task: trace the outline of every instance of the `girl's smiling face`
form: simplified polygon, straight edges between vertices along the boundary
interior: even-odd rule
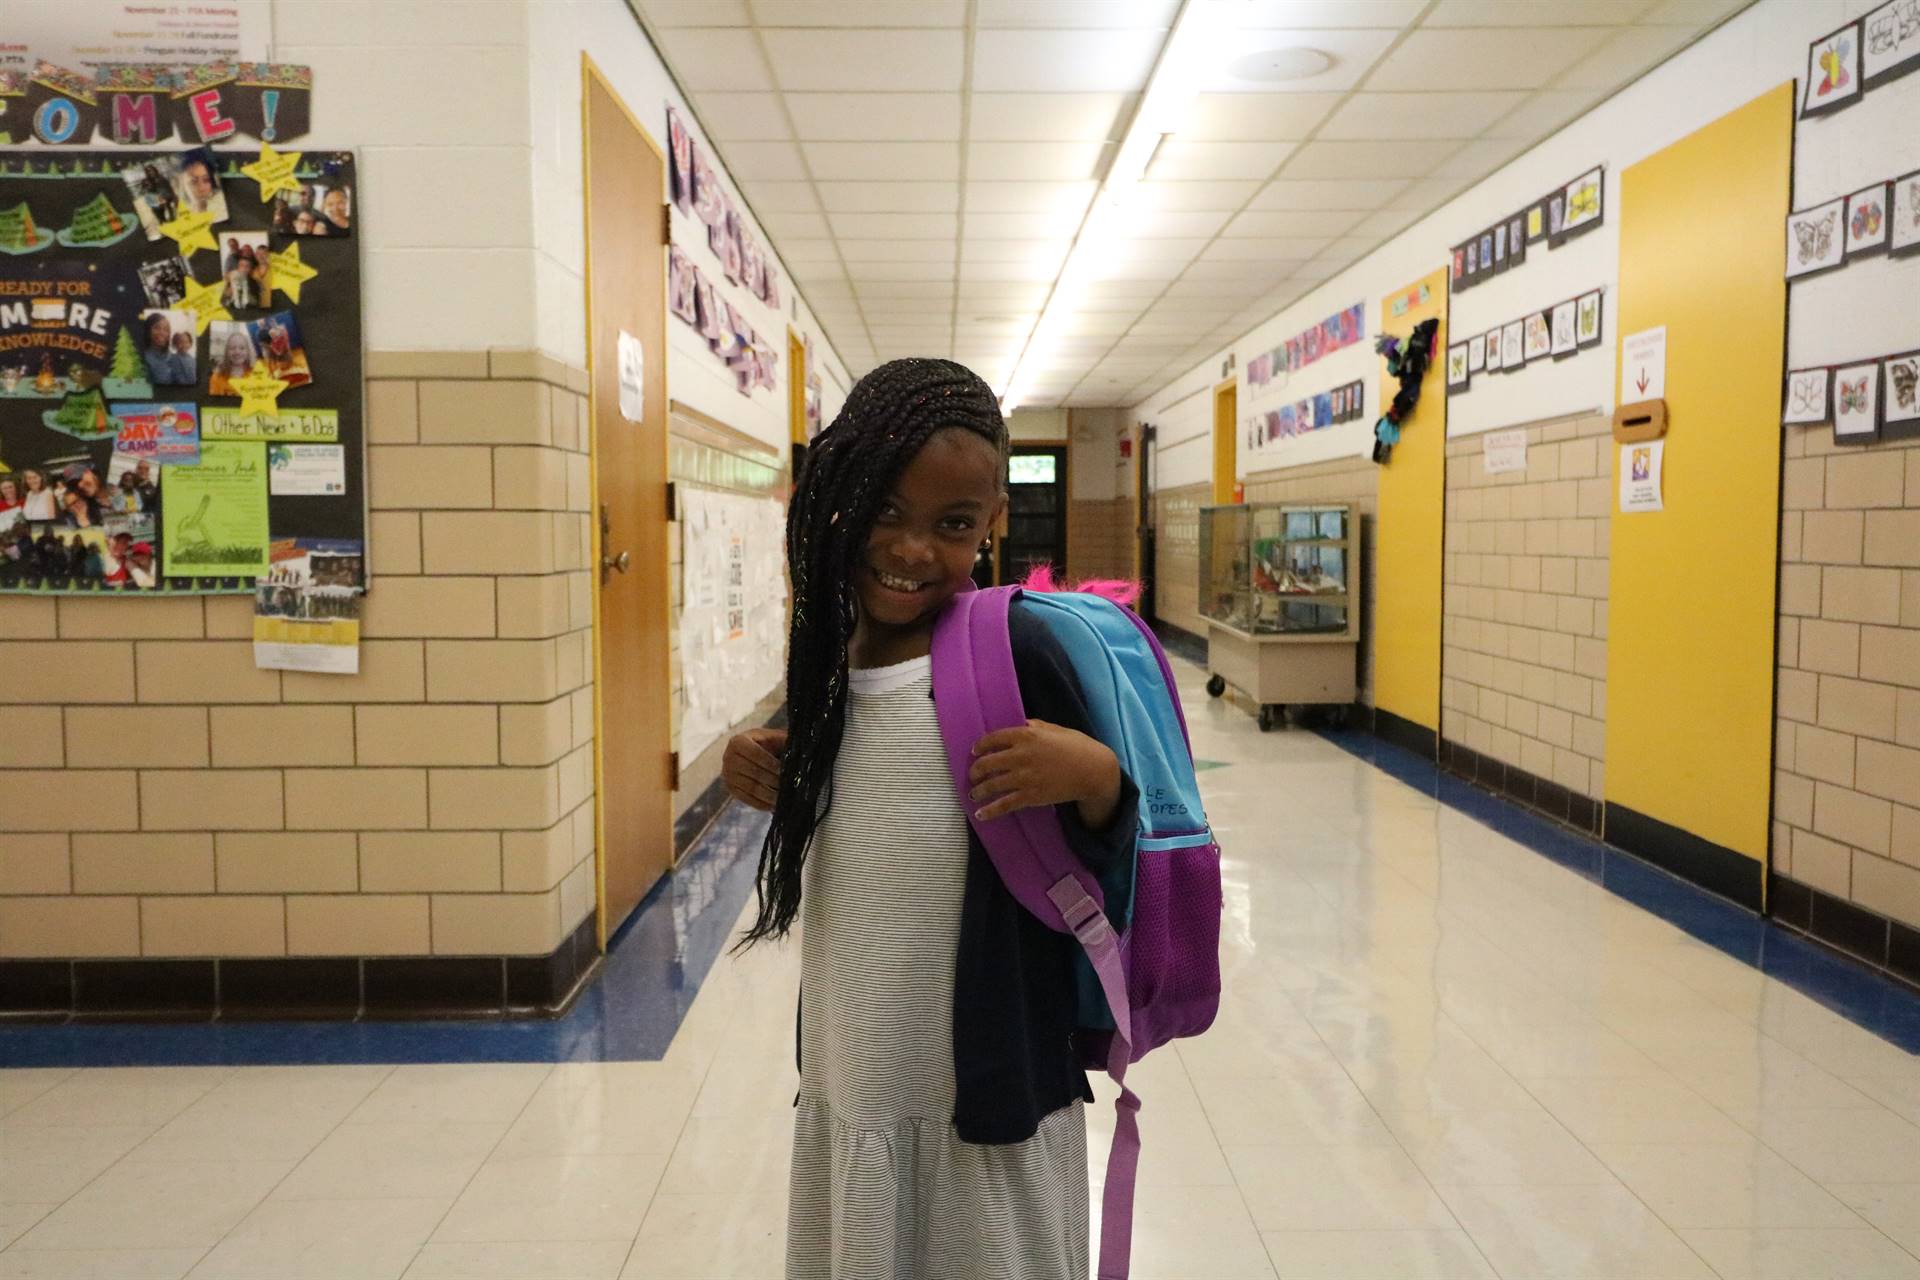
[[[937,430],[903,469],[881,507],[854,574],[863,622],[904,629],[930,621],[937,610],[969,581],[979,548],[1007,502],[1002,486],[1004,461],[991,442],[961,427]]]

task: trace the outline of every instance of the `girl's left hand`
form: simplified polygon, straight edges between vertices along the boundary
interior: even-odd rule
[[[1023,726],[987,734],[974,745],[970,798],[979,821],[992,820],[1023,809],[1074,802],[1078,807],[1082,821],[1096,830],[1110,822],[1121,792],[1121,774],[1117,758],[1109,748],[1085,734],[1036,719]]]

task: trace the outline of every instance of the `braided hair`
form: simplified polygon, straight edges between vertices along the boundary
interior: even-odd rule
[[[831,804],[833,772],[844,729],[850,644],[858,618],[855,576],[880,508],[903,469],[937,431],[956,427],[984,438],[1005,458],[1008,448],[1007,428],[992,391],[980,377],[959,363],[937,358],[909,358],[883,363],[856,383],[835,420],[816,439],[792,499],[788,523],[788,563],[793,601],[787,672],[789,737],[782,761],[779,791],[756,878],[758,913],[741,946],[787,933],[799,910],[803,867],[813,835]]]

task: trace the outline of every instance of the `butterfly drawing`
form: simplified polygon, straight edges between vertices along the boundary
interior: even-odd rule
[[[1915,180],[1909,184],[1907,191],[1907,201],[1910,223],[1916,229],[1920,229],[1920,180]]]
[[[1873,201],[1865,201],[1857,205],[1852,213],[1851,234],[1856,240],[1865,240],[1876,236],[1880,231],[1883,220],[1883,213],[1880,203]]]
[[[1864,375],[1857,380],[1839,382],[1839,413],[1844,414],[1866,413],[1870,408],[1869,395],[1869,376]]]
[[[1795,223],[1793,227],[1798,243],[1799,262],[1803,265],[1821,262],[1832,252],[1836,221],[1834,213],[1830,212],[1817,222],[1808,221]]]
[[[1851,77],[1847,64],[1852,53],[1850,36],[1844,36],[1819,54],[1817,64],[1825,77],[1815,89],[1816,97],[1824,97],[1846,88],[1851,82]]]
[[[1571,222],[1591,217],[1598,212],[1599,192],[1597,185],[1587,184],[1575,190],[1569,203],[1567,214],[1567,221]]]
[[[1790,412],[1796,416],[1818,414],[1824,409],[1824,379],[1818,375],[1795,380],[1790,387]]]
[[[1893,387],[1895,405],[1902,410],[1911,412],[1916,409],[1916,384],[1920,379],[1920,360],[1898,363],[1889,363],[1886,368]]]

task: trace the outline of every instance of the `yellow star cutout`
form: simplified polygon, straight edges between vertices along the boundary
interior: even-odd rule
[[[170,222],[160,224],[159,231],[176,241],[183,256],[199,249],[217,250],[217,245],[210,231],[214,216],[209,212],[184,212]]]
[[[292,384],[271,374],[263,361],[255,364],[251,372],[240,378],[229,378],[229,386],[243,398],[237,412],[242,415],[259,413],[278,415],[277,398]]]
[[[300,185],[295,177],[295,170],[304,153],[298,152],[278,152],[269,143],[263,143],[258,159],[240,167],[242,172],[258,184],[262,204],[270,202],[277,192],[297,193]]]
[[[204,285],[189,277],[186,282],[184,296],[179,306],[195,315],[195,337],[205,333],[212,320],[232,320],[231,314],[221,302],[222,283],[218,281]]]
[[[296,241],[285,250],[269,254],[271,287],[285,293],[289,300],[299,304],[301,286],[317,276],[318,271],[302,261],[300,245]]]

